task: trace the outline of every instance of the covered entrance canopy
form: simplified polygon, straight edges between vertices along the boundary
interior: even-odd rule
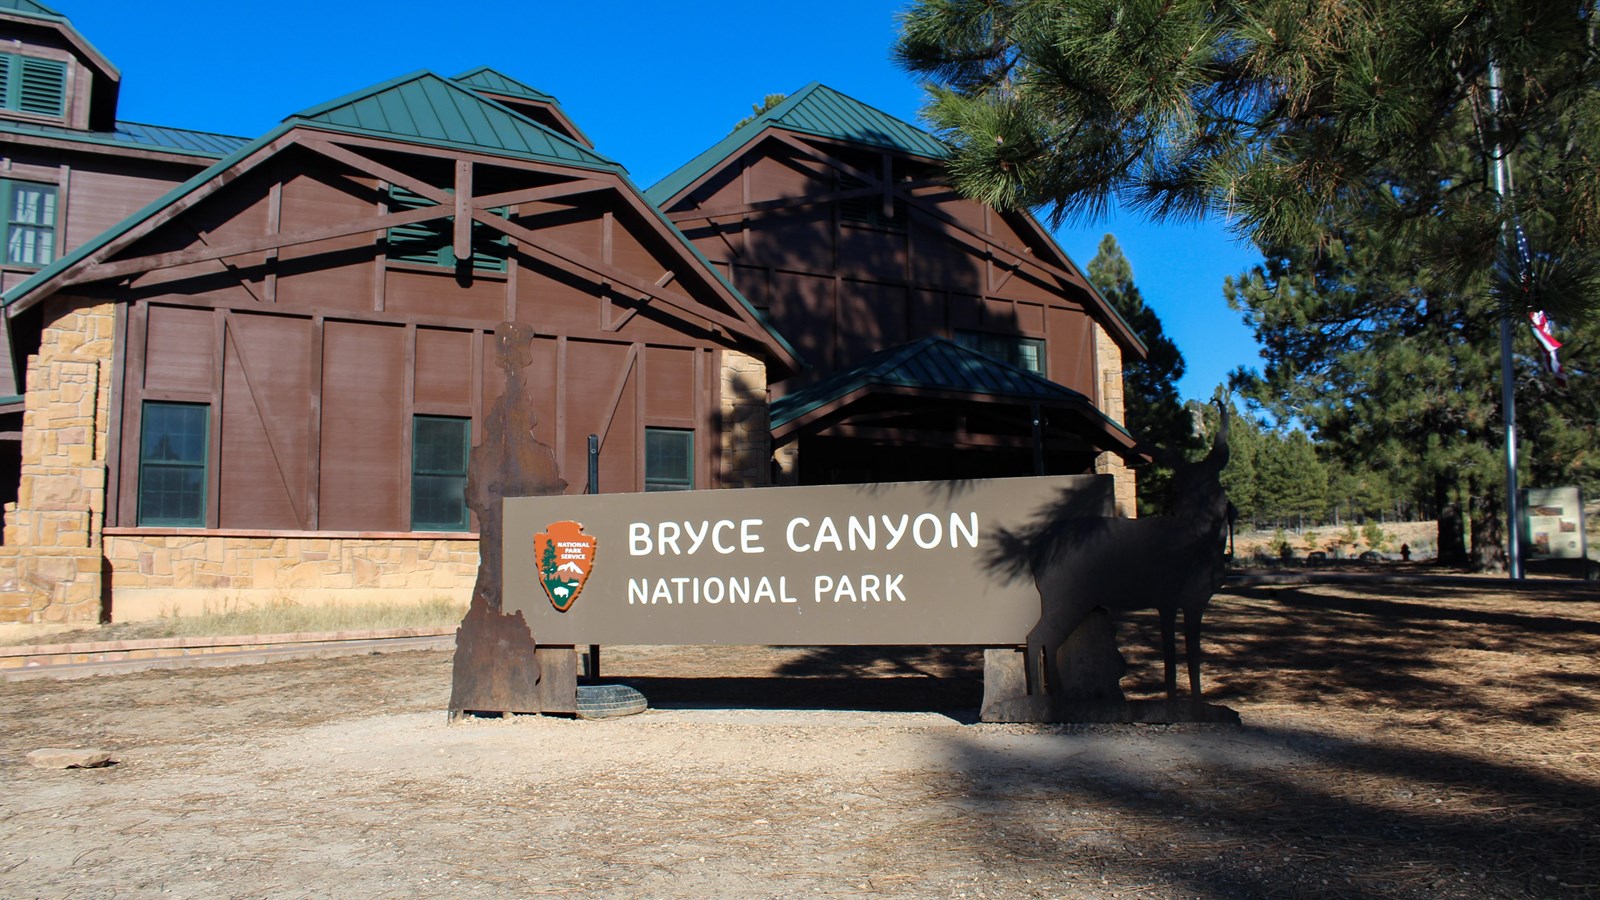
[[[773,400],[769,414],[775,448],[798,441],[800,449],[799,479],[802,485],[1083,473],[1092,471],[1095,457],[1108,450],[1130,463],[1144,461],[1131,434],[1096,408],[1088,396],[943,338],[931,337],[874,353],[859,364]]]

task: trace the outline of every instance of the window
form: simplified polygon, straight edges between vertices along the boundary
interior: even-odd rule
[[[645,491],[684,491],[694,489],[694,475],[693,432],[688,430],[647,428],[645,434]]]
[[[1009,335],[971,331],[955,331],[953,338],[955,343],[1041,376],[1046,375],[1045,362],[1045,342],[1040,339]]]
[[[170,403],[149,401],[143,405],[137,522],[145,526],[205,526],[209,423],[209,407],[203,404]]]
[[[66,62],[6,53],[0,53],[0,109],[19,111],[61,118],[65,109],[66,79]]]
[[[31,266],[45,266],[54,260],[55,252],[57,209],[57,189],[54,185],[0,179],[0,207],[4,216],[4,262],[8,264]]]
[[[453,217],[393,227],[387,231],[388,259],[443,267],[454,269],[457,263],[453,250]],[[475,222],[472,229],[473,254],[472,266],[476,271],[505,272],[509,240],[506,235],[496,232],[493,237],[487,236],[490,230]],[[389,210],[396,212],[437,205],[414,192],[393,185],[389,191]],[[504,217],[508,213],[504,208],[492,211]]]
[[[417,415],[413,422],[412,491],[411,528],[415,531],[466,531],[469,527],[468,509],[464,500],[471,443],[471,420],[467,418]]]

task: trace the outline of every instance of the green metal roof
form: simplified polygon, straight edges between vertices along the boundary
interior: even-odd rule
[[[594,142],[570,118],[554,96],[538,90],[488,67],[484,66],[455,76],[452,80],[471,89],[520,98],[531,102],[547,104],[553,109],[559,120],[569,127],[572,133],[587,145],[592,146]]]
[[[940,337],[931,337],[876,352],[854,368],[838,372],[772,402],[770,409],[771,426],[775,429],[857,391],[875,386],[955,391],[991,397],[1058,403],[1072,403],[1095,409],[1088,396],[1042,377]],[[1106,425],[1126,435],[1126,429],[1100,414]]]
[[[491,92],[559,106],[555,97],[509,77],[487,66],[482,66],[455,76],[450,80],[466,85],[470,88],[479,88]]]
[[[603,168],[618,175],[627,188],[642,198],[642,193],[620,165],[498,104],[429,72],[419,72],[316,106],[288,118],[266,134],[241,146],[119,223],[61,257],[0,296],[0,306],[11,306],[27,297],[58,274],[85,259],[143,221],[294,128],[303,125],[423,143],[461,147],[565,164]],[[791,345],[655,205],[644,201],[643,206],[797,363],[801,358]]]
[[[768,127],[897,151],[912,155],[938,159],[947,158],[949,150],[941,141],[917,127],[826,86],[813,82],[790,96],[781,103],[736,130],[647,190],[645,195],[654,203],[661,205],[727,159]]]
[[[290,116],[285,122],[307,122],[345,132],[492,153],[546,162],[622,171],[618,163],[586,147],[452,81],[426,71],[419,71],[324,103]]]
[[[136,149],[150,149],[214,159],[227,155],[248,143],[248,139],[212,133],[129,122],[117,121],[114,131],[86,131],[53,125],[13,121],[0,121],[0,133],[33,134],[56,139],[106,146]]]
[[[59,12],[32,0],[0,0],[0,11],[41,18],[45,18],[65,22],[66,18]]]
[[[103,68],[106,74],[114,80],[121,77],[117,68],[73,26],[69,19],[57,11],[33,0],[0,0],[0,14],[20,16],[37,19],[61,26],[71,39],[75,42]]]

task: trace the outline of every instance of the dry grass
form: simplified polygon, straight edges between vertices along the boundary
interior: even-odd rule
[[[55,643],[187,637],[445,627],[460,623],[467,606],[446,596],[421,603],[346,604],[342,605],[306,604],[284,601],[253,607],[226,607],[193,615],[172,615],[153,620],[121,623],[42,634],[31,632],[0,637],[0,644]]]

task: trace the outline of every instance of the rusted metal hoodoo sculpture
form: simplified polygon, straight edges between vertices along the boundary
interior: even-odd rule
[[[452,719],[463,712],[571,712],[576,709],[572,673],[542,673],[534,639],[522,613],[502,615],[502,498],[560,494],[567,484],[559,475],[553,451],[533,437],[534,417],[524,370],[532,363],[534,333],[528,326],[502,322],[496,332],[496,359],[504,374],[504,390],[485,419],[483,441],[470,452],[465,503],[478,518],[480,564],[469,611],[458,629],[449,714]],[[571,652],[560,657],[570,666]]]
[[[1041,598],[1041,619],[1027,636],[1026,670],[1029,695],[1064,693],[1056,658],[1057,651],[1097,607],[1114,613],[1153,608],[1159,611],[1165,662],[1165,683],[1169,702],[1177,697],[1175,631],[1177,610],[1183,610],[1191,703],[1200,709],[1201,625],[1205,608],[1224,579],[1229,502],[1218,478],[1228,459],[1229,416],[1226,404],[1219,401],[1221,423],[1210,453],[1201,461],[1177,464],[1174,480],[1174,508],[1169,516],[1141,518],[1075,517],[1054,522],[1039,538],[1030,558],[1032,574]]]

